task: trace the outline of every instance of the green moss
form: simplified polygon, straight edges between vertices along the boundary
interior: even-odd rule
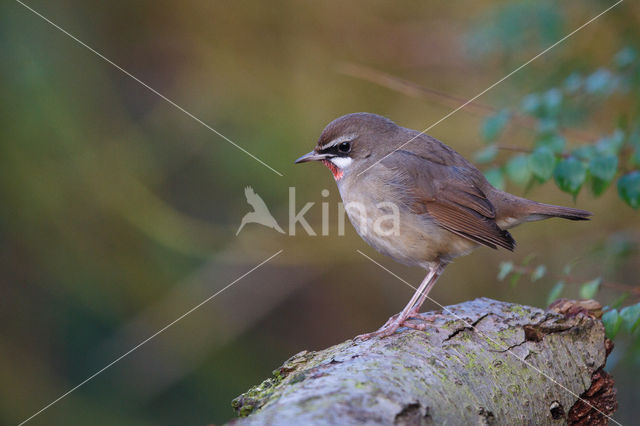
[[[518,385],[514,384],[508,386],[508,390],[512,395],[516,395],[520,393],[520,388]]]
[[[268,378],[258,385],[252,387],[246,392],[234,399],[231,404],[237,415],[241,417],[245,417],[259,409],[267,403],[273,396],[279,388],[282,383],[292,374],[290,382],[295,383],[303,380],[307,376],[301,372],[294,374],[297,370],[308,367],[308,363],[315,356],[314,352],[303,351],[295,355],[288,360],[279,368],[272,371],[272,378]]]
[[[254,409],[255,408],[251,405],[244,405],[244,406],[240,408],[239,415],[241,417],[245,417],[249,415]]]
[[[501,350],[505,349],[505,345],[502,343],[492,339],[493,340],[487,340],[487,343],[493,350],[498,351],[503,351]]]
[[[467,359],[466,368],[471,369],[478,367],[480,366],[477,362],[477,353],[475,352],[469,352],[465,354]]]
[[[276,369],[272,371],[272,374],[273,376],[278,382],[284,379],[285,375],[282,373],[281,369]]]
[[[276,379],[271,378],[264,381],[260,384],[249,389],[248,391],[234,399],[231,404],[237,415],[241,417],[246,417],[258,408],[262,406],[271,395],[275,392],[278,382]]]
[[[510,311],[520,315],[520,316],[524,316],[528,314],[529,312],[524,309],[521,305],[513,304],[515,305],[511,305],[510,310]]]

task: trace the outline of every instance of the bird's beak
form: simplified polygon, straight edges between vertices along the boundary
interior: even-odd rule
[[[314,151],[312,151],[308,153],[295,160],[295,164],[307,162],[312,161],[317,161],[322,160],[330,156],[327,154],[318,153]]]

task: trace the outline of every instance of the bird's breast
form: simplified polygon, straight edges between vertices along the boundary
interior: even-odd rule
[[[452,233],[439,226],[431,216],[425,213],[417,215],[408,207],[400,191],[387,185],[376,185],[375,182],[360,181],[357,186],[351,185],[350,178],[346,176],[338,185],[347,215],[354,228],[361,238],[376,250],[391,257],[397,261],[408,265],[425,267],[429,263],[442,259],[447,261],[455,257],[466,254],[478,245],[469,240]]]

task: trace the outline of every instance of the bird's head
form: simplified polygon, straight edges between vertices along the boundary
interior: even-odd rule
[[[388,134],[394,132],[398,127],[395,123],[384,117],[369,113],[352,113],[336,119],[327,125],[320,136],[314,150],[297,159],[295,164],[312,161],[322,161],[331,171],[336,181],[340,180],[344,175],[360,169],[364,169],[371,159],[378,157],[377,153],[385,153],[388,147],[381,146],[380,141],[388,140]]]

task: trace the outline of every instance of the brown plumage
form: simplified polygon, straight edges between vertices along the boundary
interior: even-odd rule
[[[439,226],[455,234],[495,249],[498,245],[512,251],[515,246],[515,241],[507,231],[500,229],[496,222],[496,212],[494,206],[480,187],[485,182],[481,174],[459,166],[448,166],[432,162],[426,158],[404,150],[400,150],[383,160],[382,164],[395,162],[402,164],[407,171],[405,185],[409,188],[413,198],[412,211],[417,214],[430,214]]]
[[[295,162],[321,160],[331,168],[350,219],[359,235],[374,248],[400,262],[425,268],[429,272],[417,292],[403,311],[376,332],[361,336],[387,335],[395,331],[400,325],[411,326],[407,318],[418,315],[418,310],[443,269],[455,257],[467,254],[480,244],[495,249],[501,247],[510,250],[515,249],[515,241],[507,230],[522,223],[556,217],[574,220],[587,220],[592,213],[579,209],[543,204],[513,195],[493,187],[476,167],[455,151],[431,136],[398,126],[387,118],[367,113],[357,113],[340,117],[328,125],[322,133],[314,150]],[[391,212],[397,212],[398,220],[397,232],[389,234],[375,227],[379,221],[389,216]]]

